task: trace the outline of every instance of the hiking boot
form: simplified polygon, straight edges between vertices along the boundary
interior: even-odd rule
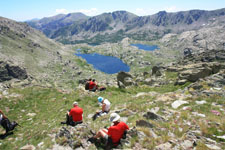
[[[13,120],[12,125],[10,131],[14,130],[16,126],[20,125],[16,122],[14,121]]]
[[[68,124],[65,122],[61,122],[61,124]]]
[[[93,137],[90,138],[86,141],[90,141],[91,143],[95,143],[97,139]]]

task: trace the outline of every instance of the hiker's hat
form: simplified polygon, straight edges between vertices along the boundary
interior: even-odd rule
[[[117,113],[113,113],[110,115],[110,119],[108,119],[112,122],[115,122],[119,120],[120,118],[120,117]]]
[[[103,97],[98,97],[98,101],[101,103],[103,101]]]
[[[73,104],[74,105],[78,105],[78,102],[75,101]]]

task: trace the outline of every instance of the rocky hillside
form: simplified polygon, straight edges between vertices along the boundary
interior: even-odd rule
[[[48,37],[55,39],[63,43],[93,43],[98,44],[104,42],[117,42],[126,37],[139,40],[151,40],[158,39],[168,33],[180,33],[186,31],[198,29],[202,28],[204,26],[209,24],[211,20],[219,20],[225,16],[225,9],[221,9],[212,11],[197,10],[193,10],[173,13],[169,13],[162,11],[154,15],[148,16],[140,16],[140,17],[125,11],[118,11],[110,13],[106,13],[96,16],[90,18],[82,21],[77,21],[70,25],[59,28],[56,30],[50,26],[45,29],[50,31],[54,30],[51,35],[47,33]],[[34,26],[34,27],[43,31],[44,30]]]
[[[28,21],[27,22],[30,26],[39,30],[43,32],[46,36],[51,37],[53,33],[57,30],[66,26],[68,26],[74,23],[75,22],[77,22],[88,19],[89,17],[81,13],[70,13],[66,15],[62,14],[60,14],[56,16],[50,17],[46,17],[42,19],[38,20]]]
[[[87,139],[101,128],[110,126],[109,118],[109,114],[99,118],[94,121],[91,118],[99,107],[97,104],[97,97],[102,96],[110,101],[112,105],[110,111],[119,113],[122,121],[126,122],[130,128],[126,138],[121,140],[121,144],[117,148],[121,149],[156,150],[198,149],[215,150],[221,150],[225,148],[224,125],[225,120],[224,116],[225,112],[224,96],[225,90],[225,66],[224,62],[225,50],[216,50],[213,51],[195,54],[187,56],[178,63],[175,63],[168,66],[156,66],[147,72],[140,74],[132,74],[121,72],[117,75],[118,86],[111,87],[107,87],[106,91],[93,93],[85,91],[82,84],[74,91],[68,90],[64,91],[53,88],[45,88],[32,86],[22,89],[10,88],[0,93],[1,101],[0,106],[8,115],[11,119],[16,120],[22,125],[22,128],[16,128],[13,135],[11,135],[0,142],[0,149],[41,149],[55,150],[64,149],[68,150],[77,149],[104,149],[105,145],[100,143],[101,139],[95,143],[90,143]],[[60,125],[60,122],[65,119],[65,113],[71,106],[74,101],[78,101],[80,107],[84,108],[84,123],[75,127],[71,127]],[[186,80],[182,83],[177,81],[181,80]],[[12,106],[8,101],[14,102]]]
[[[22,84],[29,84],[33,82],[38,84],[40,81],[42,85],[55,86],[61,86],[63,87],[68,86],[73,87],[77,84],[79,80],[84,79],[82,75],[88,78],[97,76],[101,77],[106,76],[100,72],[95,70],[83,60],[74,55],[74,50],[72,46],[67,46],[67,47],[48,38],[38,30],[32,28],[24,23],[20,23],[4,18],[0,17],[0,73],[1,71],[0,80],[3,81],[11,81],[11,79],[25,79]],[[107,80],[107,76],[103,78]]]

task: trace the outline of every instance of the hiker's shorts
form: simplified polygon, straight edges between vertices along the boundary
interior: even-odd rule
[[[106,133],[106,136],[105,134],[103,138],[107,140],[108,140],[108,135]]]

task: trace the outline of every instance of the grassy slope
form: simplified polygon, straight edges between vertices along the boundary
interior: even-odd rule
[[[126,108],[128,109],[120,114],[123,117],[128,117],[128,125],[131,127],[136,125],[136,120],[144,119],[143,117],[143,113],[152,108],[156,107],[160,108],[159,114],[164,116],[163,111],[164,108],[171,108],[171,104],[160,101],[156,101],[156,97],[152,96],[145,96],[137,98],[133,97],[140,92],[148,92],[153,91],[160,92],[161,94],[175,91],[184,87],[174,86],[172,84],[154,88],[146,86],[134,87],[123,90],[112,87],[101,93],[90,93],[79,90],[71,92],[62,91],[52,88],[29,87],[22,89],[10,89],[9,94],[16,93],[22,95],[13,99],[13,97],[7,98],[6,97],[1,100],[0,107],[10,119],[18,121],[22,127],[17,127],[13,135],[8,137],[4,140],[0,141],[0,149],[18,149],[27,144],[32,144],[36,146],[39,142],[44,142],[43,150],[52,146],[52,135],[57,132],[60,127],[61,127],[60,122],[64,120],[66,111],[71,108],[71,104],[75,101],[78,101],[80,106],[84,109],[84,122],[90,121],[92,128],[96,131],[105,125],[109,126],[108,115],[98,119],[94,123],[89,119],[87,118],[88,114],[92,114],[98,109],[97,98],[100,95],[109,99],[112,103],[112,110]],[[138,127],[138,130],[144,132],[147,136],[143,141],[139,141],[139,138],[133,137],[131,141],[132,148],[136,142],[140,142],[144,148],[151,149],[157,145],[167,142],[171,137],[167,136],[169,131],[175,134],[176,139],[180,138],[183,139],[186,132],[192,130],[193,126],[187,126],[184,122],[189,121],[193,124],[199,125],[202,132],[203,136],[209,137],[216,140],[212,135],[223,135],[225,130],[225,122],[224,117],[214,115],[209,111],[214,110],[218,110],[218,107],[212,106],[211,103],[216,101],[219,104],[224,104],[223,97],[215,96],[211,97],[195,97],[188,99],[189,102],[192,109],[191,111],[187,110],[183,111],[180,107],[180,113],[176,113],[166,122],[162,122],[149,120],[150,123],[154,124],[154,131],[160,137],[153,139],[151,134],[148,128]],[[207,118],[193,117],[191,114],[192,111],[205,114]],[[208,103],[201,106],[197,106],[194,101],[205,99]],[[198,143],[197,149],[205,149],[204,143]],[[37,113],[33,118],[27,115],[28,113]],[[217,124],[208,125],[207,122],[216,122]],[[136,112],[136,115],[131,115],[130,112]],[[174,78],[174,75],[168,74],[169,77]],[[179,130],[180,126],[183,130]]]

